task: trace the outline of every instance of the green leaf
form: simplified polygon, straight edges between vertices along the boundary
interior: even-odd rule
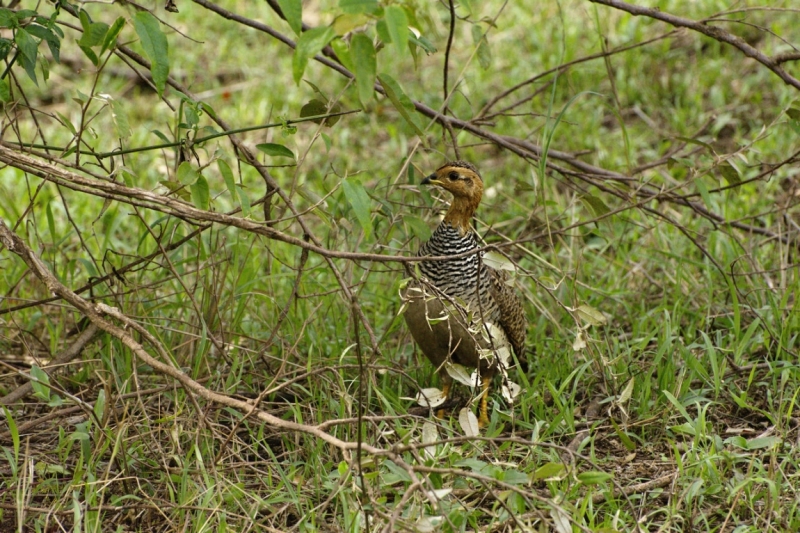
[[[778,444],[782,441],[781,437],[775,436],[771,436],[767,437],[759,437],[751,439],[747,441],[747,450],[753,450],[766,448],[770,448]]]
[[[533,475],[533,480],[547,479],[554,478],[561,476],[565,469],[565,465],[558,463],[550,462],[546,463],[537,469]]]
[[[343,190],[346,198],[355,212],[356,217],[363,230],[366,237],[369,238],[372,230],[372,225],[370,213],[370,199],[363,185],[359,181],[345,179],[342,183]]]
[[[741,179],[738,170],[729,162],[726,161],[721,163],[718,167],[719,172],[728,184],[729,185],[737,185],[741,183]]]
[[[477,23],[472,26],[472,32],[473,42],[477,47],[476,53],[479,63],[484,70],[490,68],[492,59],[491,51],[488,45],[488,42],[482,29]]]
[[[703,176],[699,176],[698,178],[694,180],[694,184],[702,198],[705,205],[709,207],[713,206],[711,199],[708,189],[706,185],[703,181]]]
[[[35,68],[38,44],[25,29],[20,28],[16,30],[15,41],[20,52],[24,67],[33,81],[36,82],[35,73],[31,75],[28,64],[31,68]]]
[[[7,79],[0,79],[0,101],[6,103],[11,101],[11,94],[10,87],[8,83]]]
[[[29,34],[30,34],[41,39],[47,43],[56,62],[60,62],[60,47],[61,43],[59,38],[50,30],[42,26],[35,24],[29,24],[26,28]]]
[[[693,422],[693,418],[689,414],[685,407],[668,391],[662,389],[662,393],[673,405],[683,416],[688,422]]]
[[[301,0],[277,0],[279,6],[287,22],[296,35],[301,35],[302,29],[302,5]]]
[[[516,267],[513,262],[498,252],[494,251],[489,251],[483,255],[482,261],[487,266],[495,270],[505,270],[511,272],[516,272]]]
[[[378,78],[385,91],[387,96],[404,119],[415,131],[417,135],[424,139],[424,134],[421,128],[415,121],[415,108],[413,102],[406,96],[401,87],[389,74],[381,73]]]
[[[198,171],[187,161],[183,161],[179,166],[177,170],[176,176],[179,182],[184,185],[190,185],[195,183],[199,179],[200,175]]]
[[[610,421],[617,435],[621,441],[628,451],[635,451],[637,447],[635,443],[619,425],[615,422],[613,418],[609,418]],[[633,381],[631,379],[631,384]]]
[[[235,178],[231,168],[225,160],[219,159],[217,162],[218,168],[223,178],[227,188],[234,202],[238,201],[237,200],[237,194],[236,189]]]
[[[36,74],[36,63],[25,57],[21,55],[21,62],[24,69],[29,77],[38,88],[38,80]]]
[[[199,116],[197,112],[193,106],[188,105],[184,107],[184,117],[186,122],[190,128],[198,125],[199,121]]]
[[[99,66],[99,59],[95,52],[89,47],[78,45],[79,47],[95,66]]]
[[[697,434],[697,430],[693,424],[688,422],[685,422],[679,425],[669,427],[670,430],[676,433],[694,436]]]
[[[368,23],[370,19],[365,14],[342,14],[335,18],[332,24],[334,30],[338,36],[342,36]]]
[[[48,202],[46,209],[46,216],[51,239],[54,241],[57,239],[54,217],[52,211],[51,203]]]
[[[300,117],[303,118],[325,114],[327,110],[327,105],[319,99],[312,99],[303,106],[300,111]],[[320,124],[325,119],[315,119],[313,122]]]
[[[125,24],[125,19],[119,16],[104,36],[100,53],[103,54],[107,50],[113,50],[116,46],[116,40],[118,36]]]
[[[291,150],[284,146],[279,144],[273,143],[263,143],[256,145],[256,148],[267,155],[272,156],[288,157],[294,160],[295,156]]]
[[[576,310],[576,312],[583,321],[594,326],[599,326],[605,324],[607,321],[606,317],[598,310],[586,304],[579,306]]]
[[[249,197],[241,186],[237,184],[237,195],[239,199],[240,205],[242,209],[242,213],[244,217],[249,217],[251,213],[251,205]]]
[[[84,28],[84,32],[78,42],[79,46],[92,47],[100,45],[103,41],[109,29],[108,25],[104,23],[89,23],[87,27]]]
[[[9,39],[3,38],[0,37],[0,60],[5,60],[8,56],[9,52],[13,49],[13,41]]]
[[[416,37],[415,35],[411,34],[409,38],[410,42],[423,49],[426,53],[426,55],[430,55],[437,52],[437,49],[430,40],[423,36]]]
[[[39,56],[39,64],[41,68],[43,80],[47,82],[49,78],[49,74],[50,70],[49,67],[49,63],[44,56]]]
[[[7,28],[14,28],[18,26],[18,21],[15,15],[14,11],[7,8],[0,8],[0,27]]]
[[[151,73],[159,96],[163,95],[169,73],[168,41],[166,37],[161,30],[158,20],[153,15],[146,11],[139,11],[134,17],[134,24],[135,30],[140,39],[141,44],[147,56],[151,63]]]
[[[347,14],[372,13],[378,9],[378,4],[377,0],[340,0],[339,6],[342,11]]]
[[[23,10],[16,11],[15,14],[16,19],[20,22],[26,18],[37,17],[38,15],[37,11],[28,9],[21,9]]]
[[[398,51],[401,55],[407,52],[409,35],[408,20],[405,10],[401,7],[397,5],[390,5],[384,9],[387,29],[392,41]]]
[[[210,105],[205,102],[199,102],[197,106],[212,118],[212,119],[217,120],[217,116],[216,112]]]
[[[19,458],[20,444],[20,438],[19,434],[18,427],[15,420],[12,415],[11,411],[7,409],[6,405],[2,405],[8,427],[8,430],[10,434],[12,439],[12,443],[14,450],[15,462]]]
[[[198,174],[198,177],[195,183],[190,186],[192,202],[200,209],[207,210],[209,209],[210,196],[209,193],[209,186],[207,180],[202,174]]]
[[[377,21],[377,23],[375,27],[379,40],[385,43],[391,43],[391,36],[388,30],[388,26],[385,19],[382,18]]]
[[[31,366],[31,376],[34,378],[31,383],[34,393],[38,398],[44,401],[49,401],[51,393],[50,387],[48,386],[50,382],[49,375],[36,365]]]
[[[99,393],[94,405],[93,410],[95,416],[98,420],[102,420],[105,411],[106,399],[105,389],[100,389]]]
[[[328,100],[328,96],[319,89],[315,84],[308,80],[304,80],[305,83],[310,86],[316,95],[322,100],[326,101]]]
[[[591,485],[598,484],[604,482],[613,478],[613,475],[605,472],[597,471],[589,471],[583,472],[577,475],[578,480],[585,485]]]
[[[360,101],[364,105],[373,98],[377,67],[376,52],[371,38],[363,33],[358,33],[352,37],[350,51],[350,55],[355,71],[357,89]]]
[[[786,113],[789,118],[795,121],[800,121],[800,109],[792,107],[786,110]]]
[[[301,118],[323,115],[328,113],[327,104],[318,99],[312,99],[301,108],[300,115]],[[322,124],[324,122],[326,127],[331,127],[339,121],[340,117],[336,115],[336,117],[312,119],[312,121],[318,124]],[[342,109],[341,104],[337,103],[333,105],[330,111],[332,113],[340,112]]]
[[[161,140],[168,144],[172,142],[171,140],[167,138],[165,134],[158,130],[152,130],[153,135],[154,134]]]
[[[724,444],[736,446],[742,449],[747,449],[748,446],[745,438],[741,436],[734,436],[728,438],[724,440]]]
[[[581,196],[581,200],[588,206],[596,217],[600,217],[605,215],[612,210],[598,197],[594,196],[590,194],[586,194]]]
[[[63,31],[56,23],[57,17],[59,13],[56,11],[55,10],[45,24],[43,17],[39,19],[39,22],[55,33],[59,39],[63,39],[65,35]]]
[[[89,15],[85,10],[81,9],[79,12],[79,20],[84,31],[88,28],[92,21]]]
[[[430,239],[431,235],[431,230],[428,224],[421,219],[417,217],[409,215],[405,215],[403,218],[404,222],[408,225],[414,235],[421,241],[426,241]]]
[[[131,136],[131,131],[127,116],[121,103],[116,100],[111,100],[111,108],[112,118],[118,138],[125,139]]]
[[[308,60],[321,51],[336,35],[332,27],[319,27],[307,31],[302,34],[297,41],[296,48],[293,57],[293,75],[295,81],[298,85],[308,64]]]
[[[330,44],[336,55],[340,60],[345,67],[352,72],[354,72],[355,68],[351,58],[350,52],[347,43],[341,39],[334,39]]]

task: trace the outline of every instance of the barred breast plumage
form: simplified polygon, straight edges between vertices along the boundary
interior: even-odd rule
[[[419,267],[422,278],[408,287],[404,294],[407,307],[404,316],[413,337],[423,352],[437,368],[442,379],[444,396],[448,395],[452,382],[444,366],[450,361],[479,369],[483,386],[479,422],[482,427],[488,423],[487,400],[489,384],[499,366],[510,364],[508,348],[512,348],[520,360],[523,356],[524,344],[527,322],[522,304],[516,293],[507,283],[507,273],[488,267],[477,252],[452,259],[420,262]],[[437,185],[453,194],[453,201],[444,219],[417,253],[421,256],[457,256],[479,248],[477,237],[471,227],[471,218],[481,199],[483,188],[482,180],[475,167],[463,161],[454,161],[443,166],[421,183]]]

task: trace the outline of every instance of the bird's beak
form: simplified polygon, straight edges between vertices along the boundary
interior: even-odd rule
[[[440,183],[435,173],[428,176],[422,180],[421,185],[425,185],[436,184]]]

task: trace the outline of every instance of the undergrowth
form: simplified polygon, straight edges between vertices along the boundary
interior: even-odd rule
[[[85,302],[117,308],[96,319],[49,282],[7,237],[0,240],[0,392],[4,422],[0,427],[0,531],[726,531],[796,531],[800,526],[797,492],[798,393],[797,152],[800,124],[795,88],[732,46],[685,29],[578,0],[560,3],[470,2],[455,6],[457,19],[449,61],[449,115],[467,123],[443,129],[441,115],[423,116],[378,93],[364,101],[357,82],[312,59],[295,85],[291,49],[257,29],[225,19],[196,4],[180,3],[178,14],[155,9],[169,42],[171,82],[161,99],[110,47],[104,68],[96,67],[65,37],[60,64],[50,58],[49,80],[35,85],[19,65],[9,69],[15,100],[5,100],[3,149],[44,161],[65,172],[64,182],[2,152],[0,218],[60,284]],[[462,386],[443,420],[415,402],[419,390],[438,384],[434,370],[415,345],[399,313],[407,262],[440,218],[447,197],[418,186],[423,177],[456,155],[478,165],[488,187],[475,224],[486,243],[512,261],[529,320],[526,373],[510,372],[523,391],[510,405],[494,387],[488,428],[475,436],[458,420],[461,408],[475,408],[471,391]],[[378,47],[379,65],[398,81],[405,97],[443,113],[442,72],[449,29],[449,5],[408,2],[398,5],[437,52],[398,53],[390,42]],[[789,3],[729,12],[725,2],[659,2],[660,10],[727,30],[770,57],[792,53],[800,41],[798,13]],[[86,4],[94,21],[127,20],[118,41],[143,54],[133,7]],[[235,128],[276,125],[229,138],[100,158],[98,153],[220,133],[218,117]],[[223,7],[292,37],[292,29],[267,3],[229,2]],[[343,15],[343,6],[304,6],[303,22],[321,29]],[[379,13],[351,27],[380,42]],[[293,119],[361,109],[324,124]],[[79,39],[80,21],[62,12],[68,38]],[[496,101],[502,91],[551,68],[551,72]],[[86,155],[51,148],[75,146],[80,133]],[[323,104],[313,114],[300,111],[312,98]],[[169,371],[141,357],[137,345]],[[80,189],[74,175],[96,180]],[[781,67],[797,77],[796,60]],[[131,131],[120,140],[122,118]]]

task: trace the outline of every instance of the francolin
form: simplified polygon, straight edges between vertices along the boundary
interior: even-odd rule
[[[511,362],[509,347],[522,361],[527,322],[521,302],[515,291],[508,285],[508,273],[487,265],[481,253],[466,253],[478,249],[478,238],[472,227],[472,218],[483,196],[483,181],[475,166],[465,161],[453,161],[444,165],[422,181],[421,185],[435,185],[451,193],[453,197],[449,209],[429,240],[421,246],[418,256],[459,256],[445,260],[421,261],[419,265],[420,279],[409,284],[404,291],[404,318],[415,341],[437,369],[441,379],[443,396],[447,399],[453,381],[447,370],[447,365],[453,363],[477,369],[481,385],[481,394],[478,425],[483,428],[488,424],[487,399],[492,378],[500,371],[504,377]]]

